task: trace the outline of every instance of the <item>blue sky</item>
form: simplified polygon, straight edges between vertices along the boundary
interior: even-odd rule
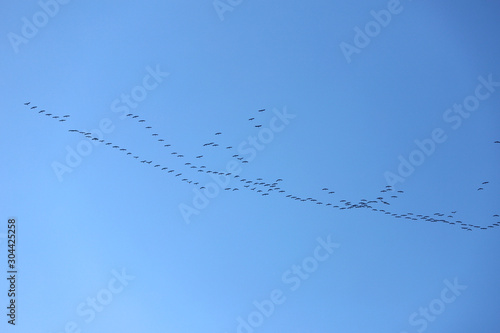
[[[2,283],[2,332],[241,332],[492,332],[498,329],[499,270],[494,265],[497,259],[500,181],[497,167],[500,161],[500,82],[498,4],[486,1],[332,1],[308,2],[262,1],[128,2],[124,3],[41,0],[4,4],[0,22],[1,35],[2,143],[1,243],[4,273],[7,268],[7,218],[17,219],[16,328],[6,322],[8,281]]]

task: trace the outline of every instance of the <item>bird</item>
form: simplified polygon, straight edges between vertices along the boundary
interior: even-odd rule
[[[70,115],[65,115],[62,117],[66,118],[70,117]],[[43,111],[45,111],[44,109]]]
[[[500,141],[496,141],[493,143],[500,143]]]
[[[483,184],[488,184],[490,182],[486,181],[484,182],[481,183]]]
[[[247,119],[250,121],[256,119],[252,117],[252,118]]]
[[[262,127],[262,125],[255,125],[255,127],[260,128],[258,127]]]
[[[214,134],[216,135],[221,135],[222,133],[221,132],[217,132],[217,133]]]
[[[67,121],[65,119],[61,119],[58,121],[62,122]]]
[[[24,103],[24,105],[29,105],[30,103],[31,102],[28,102]]]
[[[37,113],[41,113],[45,112],[45,110],[41,110]]]
[[[266,110],[265,109],[262,109],[258,110],[258,112],[262,112]]]
[[[37,108],[37,106],[33,106],[33,107],[30,108],[33,109]]]
[[[198,155],[200,156],[196,156],[196,158],[202,158],[204,156],[202,155]]]
[[[147,126],[146,129],[151,129],[152,127],[151,126]]]
[[[140,122],[144,122],[146,121],[142,119],[140,120],[138,121]]]
[[[480,186],[477,190],[479,191],[480,190],[485,190],[481,187]]]

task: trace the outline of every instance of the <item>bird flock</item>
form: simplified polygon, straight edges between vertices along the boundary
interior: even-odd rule
[[[283,179],[279,178],[273,181],[258,178],[254,179],[244,178],[238,175],[218,170],[210,170],[203,162],[207,150],[222,146],[216,140],[204,143],[201,148],[206,150],[201,154],[197,154],[190,159],[178,151],[173,151],[172,143],[166,143],[165,139],[155,132],[143,117],[135,114],[129,113],[127,117],[135,121],[151,134],[151,137],[161,144],[163,148],[168,149],[170,154],[177,158],[186,160],[181,170],[176,170],[161,163],[157,163],[133,153],[127,149],[111,142],[94,136],[89,132],[73,129],[67,131],[82,135],[91,140],[98,141],[111,149],[115,149],[122,152],[127,156],[141,163],[158,169],[200,189],[205,189],[193,175],[189,175],[188,170],[202,174],[209,174],[232,177],[235,181],[239,181],[238,186],[224,188],[225,191],[233,191],[246,190],[253,191],[261,196],[280,195],[291,200],[305,202],[340,210],[357,209],[366,209],[399,219],[433,223],[442,223],[458,227],[467,231],[492,229],[500,226],[500,218],[499,214],[492,215],[494,222],[488,225],[471,224],[455,218],[456,210],[449,213],[436,212],[432,215],[416,214],[411,212],[401,213],[393,212],[390,207],[394,200],[405,193],[401,190],[397,190],[390,185],[380,190],[380,195],[375,199],[369,200],[364,198],[357,200],[336,199],[335,192],[325,187],[320,190],[327,194],[328,200],[322,200],[312,197],[306,197],[291,193],[283,188]],[[62,124],[67,121],[70,115],[64,115],[60,116],[49,113],[44,110],[37,111],[38,106],[31,106],[30,101],[23,104],[41,115],[45,115]],[[231,157],[242,163],[250,163],[244,157],[234,153]],[[476,191],[483,191],[489,181],[484,181]],[[230,145],[222,145],[228,152],[234,148]],[[252,116],[247,120],[255,124],[256,117]],[[223,133],[218,131],[213,134],[218,139]],[[253,127],[260,128],[263,124],[257,123]],[[266,109],[258,109],[258,113],[266,112]],[[500,141],[494,141],[495,144],[500,144]]]

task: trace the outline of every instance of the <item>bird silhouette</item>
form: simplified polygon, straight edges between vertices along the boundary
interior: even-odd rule
[[[385,215],[400,219],[410,220],[415,221],[419,220],[434,223],[444,223],[458,226],[467,231],[472,231],[473,229],[486,230],[492,229],[500,226],[500,221],[486,225],[481,226],[474,224],[464,224],[462,221],[453,219],[453,215],[456,211],[446,214],[438,212],[433,214],[436,216],[433,218],[427,215],[419,214],[414,214],[408,211],[406,214],[396,213],[383,209],[378,205],[391,205],[389,201],[381,197],[376,198],[381,201],[364,199],[349,201],[343,199],[339,201],[345,203],[340,208],[332,199],[327,202],[317,200],[311,197],[304,199],[297,195],[293,195],[277,186],[278,182],[283,181],[280,177],[273,183],[270,181],[265,181],[261,178],[254,180],[241,179],[241,177],[235,174],[220,172],[213,170],[206,170],[206,166],[202,166],[198,167],[188,162],[184,166],[194,169],[198,169],[197,172],[208,173],[219,175],[225,175],[244,182],[244,186],[232,188],[232,191],[247,188],[253,191],[257,191],[263,195],[268,195],[271,193],[278,193],[296,201],[305,202],[314,202],[317,206],[321,205],[331,207],[328,209],[337,209],[341,210],[350,209],[368,209],[374,212],[381,212]],[[94,141],[104,142],[104,140],[99,140],[90,133],[76,130],[68,130],[68,131],[82,134]],[[190,177],[181,179],[189,184],[199,185]],[[389,184],[381,192],[385,193],[395,191]],[[236,153],[233,157],[238,157],[242,163],[249,163]],[[115,145],[112,148],[120,149],[120,151],[128,150]],[[139,162],[151,164],[153,161],[142,160]],[[179,157],[185,157],[182,154],[175,152],[173,154]],[[328,190],[325,186],[325,190],[329,194],[333,194],[336,192]],[[220,145],[212,142],[205,145],[212,145],[216,147]],[[161,167],[161,164],[155,164],[154,167]],[[104,145],[113,145],[110,141]],[[176,170],[170,170],[166,173],[172,173]],[[129,151],[124,156],[132,155]],[[483,186],[490,182],[482,182]],[[200,158],[204,155],[199,155],[195,158]],[[498,218],[498,213],[492,216]],[[476,190],[482,190],[485,188],[481,187]],[[63,118],[69,117],[71,115],[65,115]],[[167,170],[167,166],[160,169]],[[394,194],[391,198],[398,198]],[[53,119],[58,119],[58,116],[54,116]],[[233,146],[224,146],[228,149]],[[140,156],[132,156],[138,159]],[[399,193],[405,193],[402,191],[396,191]],[[60,122],[66,119],[59,119]],[[170,147],[170,144],[163,147]],[[249,184],[254,184],[251,188]],[[140,116],[134,116],[135,119]],[[258,128],[263,125],[257,125]],[[42,113],[42,110],[37,113]],[[181,175],[181,172],[176,175]],[[267,191],[264,190],[267,186]],[[51,116],[53,114],[46,114]],[[333,196],[328,198],[334,198]]]

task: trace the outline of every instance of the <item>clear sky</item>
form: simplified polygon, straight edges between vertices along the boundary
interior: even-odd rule
[[[491,1],[270,1],[110,1],[4,1],[0,17],[2,144],[0,258],[7,277],[7,219],[17,220],[16,328],[7,323],[8,281],[1,283],[1,332],[218,332],[222,333],[305,332],[498,332],[500,273],[498,269],[500,196],[500,92],[499,4]]]

